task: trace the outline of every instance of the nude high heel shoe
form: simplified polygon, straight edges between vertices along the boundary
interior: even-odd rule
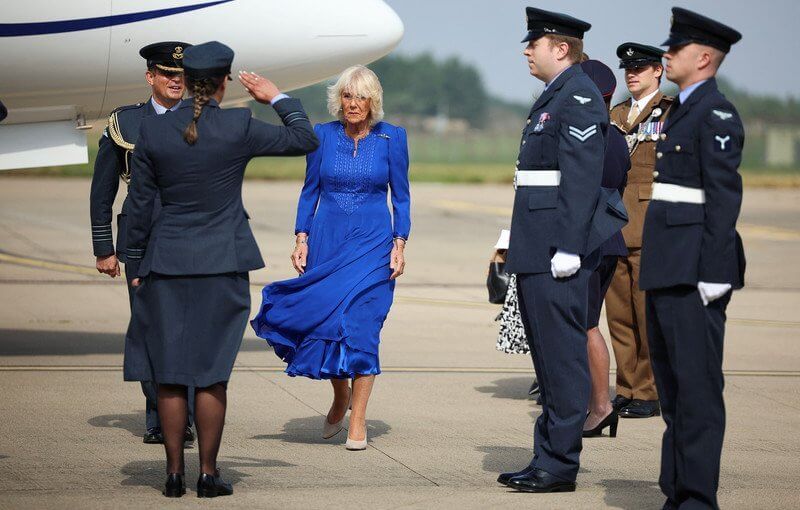
[[[322,436],[323,439],[330,439],[336,435],[344,429],[343,425],[347,414],[347,409],[344,415],[341,420],[335,423],[329,423],[326,415]],[[348,409],[350,408],[352,401],[352,388],[350,388],[350,396],[348,405]]]
[[[361,451],[366,450],[367,446],[367,436],[365,433],[365,438],[362,440],[354,440],[348,437],[345,446],[347,450],[352,451]]]

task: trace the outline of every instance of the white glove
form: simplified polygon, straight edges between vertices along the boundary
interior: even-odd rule
[[[722,283],[718,283],[698,282],[697,287],[704,306],[706,306],[713,301],[721,297],[732,288],[732,284]]]
[[[573,275],[581,268],[581,261],[580,256],[559,250],[557,251],[551,260],[551,273],[554,278],[565,278]]]

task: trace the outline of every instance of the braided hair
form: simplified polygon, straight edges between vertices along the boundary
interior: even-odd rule
[[[225,79],[224,75],[223,77],[217,77],[197,79],[188,79],[188,88],[192,91],[194,103],[193,104],[193,117],[191,122],[186,128],[183,133],[183,137],[188,144],[194,145],[198,139],[197,124],[202,112],[204,106],[208,103],[212,96],[219,88],[219,87]]]

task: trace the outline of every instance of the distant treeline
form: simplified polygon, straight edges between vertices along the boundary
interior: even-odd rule
[[[414,56],[390,55],[368,65],[380,78],[384,91],[385,110],[388,119],[413,116],[424,117],[434,117],[439,116],[466,121],[471,128],[480,130],[488,128],[504,130],[504,126],[518,128],[519,119],[526,115],[531,105],[492,97],[487,91],[477,68],[454,57],[438,61],[427,53]],[[800,125],[800,101],[794,98],[783,98],[749,93],[737,87],[727,78],[719,77],[720,88],[734,104],[745,121],[763,121],[769,123],[791,124]],[[331,119],[326,107],[326,88],[330,82],[292,91],[292,95],[301,99],[313,122],[323,122]],[[276,120],[270,109],[254,105],[259,117]],[[669,94],[674,94],[678,91],[674,84],[665,81],[664,90]]]

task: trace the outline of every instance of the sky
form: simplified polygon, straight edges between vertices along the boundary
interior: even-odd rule
[[[630,41],[658,46],[668,37],[671,6],[680,6],[700,13],[731,26],[743,34],[742,40],[734,45],[719,74],[729,79],[738,87],[753,93],[800,98],[800,68],[795,63],[800,57],[800,45],[798,41],[800,18],[800,0],[695,0],[676,3],[660,0],[637,2],[614,0],[529,1],[501,0],[384,0],[398,13],[405,25],[405,35],[395,53],[408,55],[429,52],[438,58],[457,56],[480,70],[488,90],[492,95],[506,99],[527,102],[541,91],[543,84],[530,75],[522,51],[525,47],[520,42],[526,32],[525,7],[530,6],[566,13],[591,23],[594,27],[584,36],[585,50],[591,58],[601,60],[615,70],[618,82],[617,97],[625,93],[624,83],[616,54],[618,44]]]

